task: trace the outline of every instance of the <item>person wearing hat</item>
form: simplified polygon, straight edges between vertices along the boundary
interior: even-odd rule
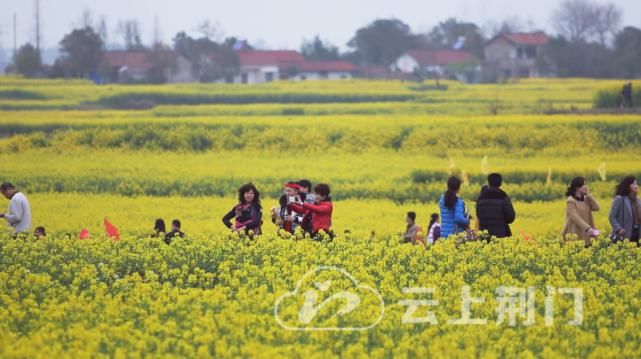
[[[509,225],[513,223],[516,215],[510,198],[504,191],[500,189],[502,182],[502,176],[497,173],[492,173],[487,177],[488,185],[482,187],[481,192],[476,204],[476,215],[479,222],[479,230],[488,232],[490,236],[500,238],[511,237],[512,233]]]
[[[283,194],[279,200],[279,206],[272,207],[272,222],[276,224],[280,229],[293,234],[298,228],[303,220],[303,214],[297,212],[287,205],[295,202],[296,203],[302,204],[299,194],[300,186],[297,182],[288,182],[284,184]]]

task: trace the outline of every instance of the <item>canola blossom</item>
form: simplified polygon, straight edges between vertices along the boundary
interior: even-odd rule
[[[0,358],[77,357],[311,357],[525,357],[640,357],[640,250],[629,242],[610,244],[608,214],[616,183],[626,175],[639,175],[638,154],[641,147],[641,115],[591,111],[597,93],[618,87],[617,80],[545,79],[470,86],[444,80],[444,89],[432,90],[429,84],[387,81],[281,82],[252,86],[214,84],[97,86],[85,81],[34,80],[0,77],[0,181],[11,181],[29,197],[34,225],[46,226],[48,236],[36,241],[30,234],[13,239],[8,230],[0,230]],[[517,214],[512,237],[487,243],[466,240],[465,236],[442,239],[430,246],[401,244],[407,211],[416,211],[423,237],[450,174],[464,179],[460,194],[472,214],[481,187],[491,172],[500,172]],[[278,236],[269,215],[286,182],[303,178],[332,185],[334,241],[325,234],[316,242],[300,232]],[[582,242],[559,236],[565,219],[565,189],[574,176],[583,176],[602,209],[593,215],[601,235],[589,249]],[[250,181],[260,189],[263,212],[262,236],[255,238],[227,231],[220,218],[238,203],[237,188]],[[150,236],[156,218],[180,219],[187,235],[168,243]],[[119,241],[105,234],[104,218],[118,228]]]

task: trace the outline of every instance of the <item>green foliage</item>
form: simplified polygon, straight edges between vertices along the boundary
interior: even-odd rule
[[[623,99],[621,93],[621,88],[613,88],[609,89],[605,89],[600,91],[595,95],[594,102],[594,107],[603,109],[616,108],[622,107]],[[633,106],[637,107],[641,106],[641,83],[634,83],[633,86]]]

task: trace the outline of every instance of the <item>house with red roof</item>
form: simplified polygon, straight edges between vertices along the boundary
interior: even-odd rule
[[[356,70],[356,67],[351,63],[347,61],[305,61],[286,65],[281,68],[281,78],[285,79],[287,78],[298,81],[311,80],[335,80],[352,78],[353,74]]]
[[[271,82],[277,80],[292,80],[296,81],[325,79],[330,80],[351,78],[355,69],[351,63],[344,61],[306,61],[302,55],[296,51],[288,50],[249,50],[236,52],[239,58],[240,68],[240,73],[235,77],[234,82],[239,83],[260,83]]]
[[[393,72],[408,75],[415,75],[424,78],[453,78],[466,83],[476,83],[480,81],[481,69],[481,61],[473,54],[467,51],[455,50],[438,50],[434,51],[426,50],[413,50],[405,53],[398,58],[390,67]]]
[[[109,79],[105,80],[120,82],[131,81],[141,81],[145,79],[149,71],[153,68],[153,64],[149,56],[149,51],[108,51],[103,54],[100,64],[100,68],[108,75]]]
[[[167,82],[173,83],[178,82],[189,82],[198,81],[190,74],[191,67],[187,60],[170,50],[157,51],[143,50],[117,50],[113,51],[107,51],[103,53],[99,66],[100,81],[108,83],[118,82],[119,83],[137,83],[155,81],[154,76],[161,76],[159,71],[163,71],[163,75]]]
[[[531,33],[504,33],[496,36],[487,42],[484,49],[485,63],[489,70],[495,71],[497,78],[519,78],[542,77],[546,75],[539,72],[536,65],[537,59],[542,53],[543,49],[550,41],[548,36],[542,32],[535,32]]]

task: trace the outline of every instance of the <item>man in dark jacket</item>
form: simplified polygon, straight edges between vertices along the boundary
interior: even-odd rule
[[[165,234],[165,243],[170,244],[174,238],[183,238],[185,235],[185,233],[181,231],[181,223],[178,219],[174,219],[172,222],[172,230],[169,232]]]
[[[479,230],[486,231],[492,236],[500,238],[509,237],[512,235],[509,225],[515,221],[515,212],[510,198],[500,187],[502,184],[502,175],[495,173],[488,175],[488,186],[484,186],[476,204],[476,213],[479,223]]]

